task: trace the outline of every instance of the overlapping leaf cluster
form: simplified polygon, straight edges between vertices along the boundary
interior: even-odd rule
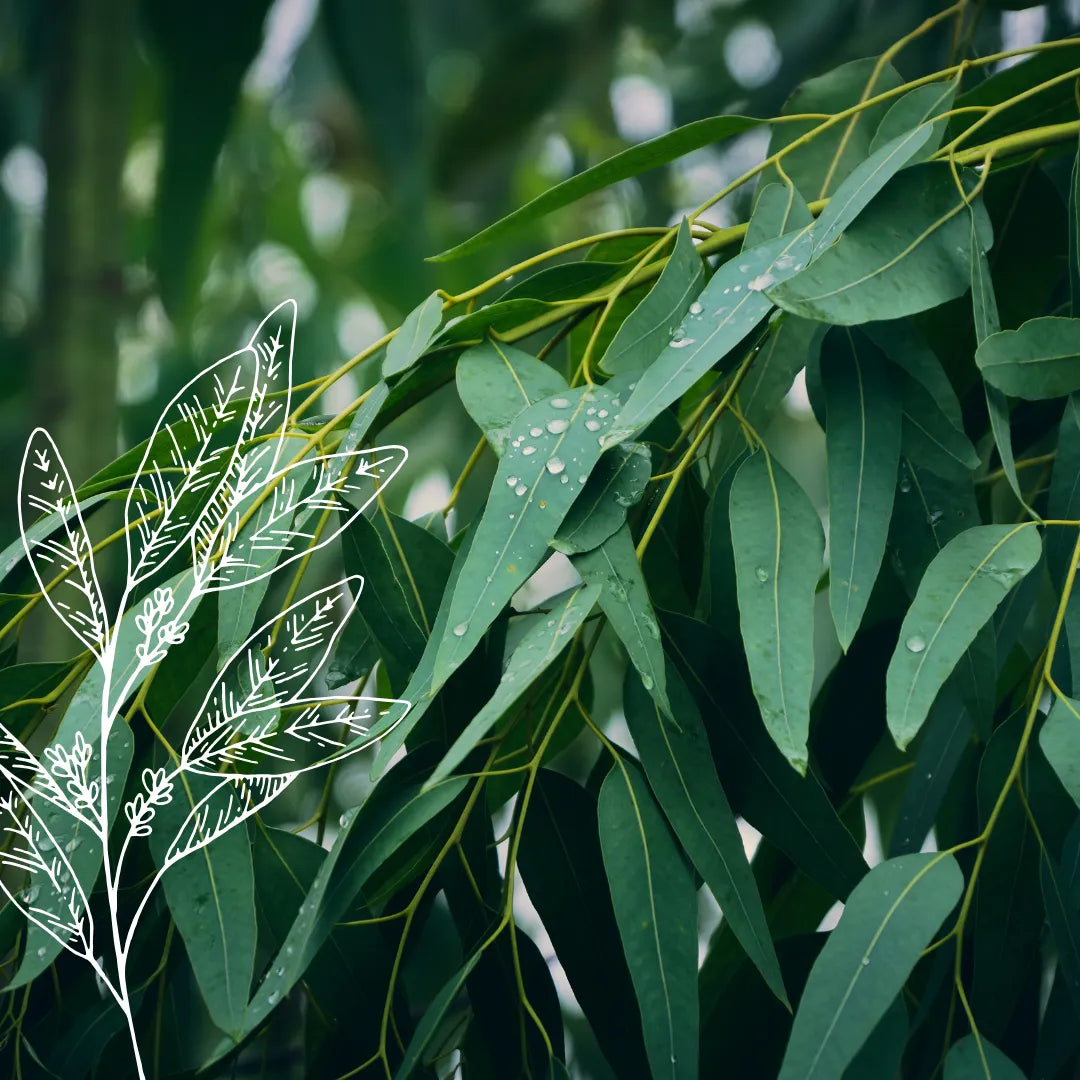
[[[166,879],[132,1009],[164,1073],[225,1069],[258,1053],[302,1053],[310,1076],[442,1075],[454,1052],[466,1077],[569,1076],[594,1044],[616,1077],[983,1077],[1070,1076],[1080,1058],[1080,601],[1073,595],[1080,545],[1080,175],[1076,162],[1080,43],[1070,38],[992,76],[989,56],[905,82],[886,57],[851,63],[806,84],[772,128],[768,157],[709,202],[757,181],[749,222],[716,229],[699,209],[676,226],[582,238],[458,295],[432,294],[390,335],[322,380],[280,432],[353,454],[410,407],[450,381],[481,436],[441,516],[410,522],[380,506],[340,533],[345,569],[365,579],[365,602],[337,639],[329,667],[331,685],[374,677],[383,697],[412,703],[373,755],[374,785],[323,846],[258,816],[213,844],[195,871]],[[210,614],[197,611],[178,651],[166,651],[176,618],[156,591],[133,616],[153,669],[109,745],[145,790],[125,808],[134,833],[165,790],[151,743],[192,682],[255,623],[266,581]],[[85,661],[0,669],[28,733],[81,677],[52,742],[50,780],[24,781],[46,826],[55,800],[101,800],[84,768]],[[179,760],[207,780],[247,765],[233,716],[256,752],[272,734],[306,732],[304,703],[286,728],[256,657],[234,683],[218,675]],[[599,188],[765,122],[721,116],[640,145],[574,177],[441,257],[458,257]],[[826,504],[811,500],[772,425],[799,373],[824,436]],[[297,503],[225,508],[191,536],[193,573],[233,573],[213,543],[234,517],[238,543],[289,515],[304,551]],[[375,382],[342,414],[304,422],[318,394],[362,363]],[[64,542],[83,643],[97,649],[102,627],[71,531]],[[5,909],[21,987],[55,958]],[[255,487],[265,478],[261,430],[205,435],[207,461],[232,437]],[[563,1009],[541,947],[527,930],[526,891],[581,1010]],[[163,524],[127,533],[150,577],[174,489],[153,488]],[[75,493],[85,514],[134,472],[131,454]],[[446,531],[462,490],[488,482],[482,512]],[[702,948],[697,906],[705,888],[723,919]],[[537,602],[530,578],[553,559],[563,589]],[[97,867],[72,859],[88,911]],[[310,823],[323,841],[331,789],[324,786]],[[611,700],[619,702],[629,739],[604,728]],[[743,844],[747,823],[762,836],[751,861]],[[104,1064],[110,1014],[93,1043]],[[234,572],[266,578],[252,556]],[[918,32],[966,12],[957,4]],[[836,929],[819,929],[841,901]]]

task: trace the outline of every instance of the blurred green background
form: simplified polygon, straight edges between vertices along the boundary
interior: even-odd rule
[[[436,286],[459,290],[561,239],[636,223],[667,224],[760,156],[769,133],[760,130],[598,195],[470,259],[441,266],[424,261],[541,190],[623,147],[699,117],[725,112],[773,114],[800,81],[852,58],[876,53],[942,5],[937,0],[239,0],[1,0],[0,5],[0,448],[0,520],[5,538],[14,536],[14,481],[25,438],[34,421],[49,424],[79,482],[146,434],[171,393],[205,363],[238,347],[262,313],[288,295],[300,302],[296,379],[329,371],[382,333]],[[406,419],[394,436],[411,447],[414,513],[439,503],[472,447],[471,428],[446,391]],[[1079,0],[1061,0],[1023,11],[988,11],[979,23],[977,52],[1073,33],[1080,18]],[[896,61],[904,73],[932,70],[948,58],[949,30],[922,37]],[[362,367],[334,387],[318,411],[341,409],[372,377]],[[717,205],[711,219],[725,225],[746,213],[738,199]]]

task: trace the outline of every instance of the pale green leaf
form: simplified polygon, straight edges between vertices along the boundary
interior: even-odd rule
[[[984,1037],[970,1034],[961,1039],[950,1048],[944,1064],[944,1080],[1025,1080],[1025,1075],[1007,1056]]]
[[[965,203],[947,166],[929,163],[908,167],[893,177],[840,238],[796,278],[770,288],[769,296],[777,305],[798,315],[843,325],[898,318],[931,308],[963,294],[969,288],[969,250],[971,238]],[[984,248],[990,245],[990,222],[981,203],[975,203],[979,240]],[[963,173],[965,191],[971,192],[977,180],[973,173]]]
[[[939,690],[1009,591],[1036,565],[1042,550],[1037,530],[1029,526],[983,525],[970,528],[951,539],[928,566],[902,624],[900,639],[888,669],[886,692],[887,722],[896,743],[902,750],[920,729]]]
[[[812,224],[814,218],[804,198],[792,184],[770,183],[761,188],[756,198],[742,247],[747,252],[769,240]]]
[[[992,335],[981,342],[976,353],[976,361],[985,381],[1008,395],[1034,400],[1070,394],[1080,389],[1080,320],[1049,316],[1027,321],[1016,330],[1005,330]]]
[[[432,678],[438,688],[471,652],[500,611],[540,563],[568,511],[585,484],[601,453],[600,443],[620,406],[615,381],[603,387],[569,389],[529,407],[511,425],[511,439],[500,461],[470,555],[453,590],[448,617],[449,630],[440,643]]]
[[[442,297],[436,290],[408,314],[395,335],[387,345],[382,367],[384,379],[408,370],[425,351],[438,331],[442,318]]]
[[[557,371],[528,353],[497,341],[488,341],[466,350],[459,359],[456,370],[456,382],[459,397],[465,409],[481,429],[498,457],[503,455],[512,422],[528,407],[567,388],[566,381]]]
[[[838,330],[829,335],[820,363],[827,410],[826,443],[830,533],[830,606],[841,645],[846,651],[859,627],[882,562],[892,511],[900,449],[901,411],[885,358],[870,341],[849,331]]]
[[[512,653],[495,692],[486,704],[472,718],[443,757],[425,785],[425,790],[432,788],[450,775],[502,716],[510,710],[568,646],[596,601],[600,590],[598,586],[586,584],[569,592],[561,602],[554,602],[550,610],[533,617],[532,623]]]
[[[665,660],[653,607],[631,537],[628,525],[624,525],[600,546],[575,558],[574,565],[585,581],[600,588],[599,603],[610,625],[622,642],[645,687],[669,717],[672,713],[666,690]]]
[[[902,856],[879,864],[852,890],[840,919],[813,966],[797,1010],[779,1080],[838,1080],[901,990],[923,951],[956,903],[963,887],[963,877],[953,855],[929,853]]]
[[[1068,697],[1060,697],[1055,701],[1039,734],[1040,745],[1048,761],[1065,789],[1075,802],[1080,806],[1080,703]]]
[[[721,265],[668,342],[641,376],[611,431],[605,437],[605,447],[629,439],[692,386],[701,376],[718,365],[751,333],[773,307],[764,290],[799,273],[809,260],[811,240],[806,230],[772,240]]]
[[[788,760],[799,772],[805,772],[807,761],[806,744],[814,664],[813,633],[814,597],[824,551],[824,539],[819,516],[797,482],[763,451],[742,463],[732,485],[729,516],[734,554],[740,622],[753,688],[767,731]]]
[[[895,101],[889,108],[878,127],[868,150],[872,154],[888,142],[915,127],[929,122],[933,137],[920,148],[924,156],[929,155],[938,147],[944,134],[948,119],[941,115],[950,109],[959,87],[960,76],[947,83],[933,83],[913,89]]]
[[[703,263],[695,248],[686,219],[680,225],[674,248],[659,279],[645,298],[624,321],[600,361],[600,367],[609,374],[638,373],[647,367],[668,343],[674,330],[681,322],[696,295],[701,291],[704,281]]]

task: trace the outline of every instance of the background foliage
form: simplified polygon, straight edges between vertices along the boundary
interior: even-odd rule
[[[357,684],[415,702],[407,721],[373,756],[287,794],[219,857],[222,874],[166,891],[141,935],[138,1018],[155,1075],[626,1076],[1067,1076],[1076,1067],[1078,990],[1076,609],[1077,343],[1076,46],[1071,40],[1010,67],[996,53],[1072,32],[1068,3],[1012,12],[993,4],[718,3],[191,4],[69,1],[46,18],[41,5],[9,3],[0,94],[5,452],[17,461],[34,411],[52,426],[103,543],[119,525],[109,495],[130,481],[144,436],[176,387],[207,361],[233,351],[280,298],[298,298],[295,430],[332,450],[343,437],[409,445],[409,469],[376,512],[303,566],[310,587],[361,572],[366,590],[325,675],[328,688]],[[1,1054],[12,1076],[126,1075],[120,1018],[84,971],[60,957],[47,974],[12,907],[0,912],[9,988]],[[0,556],[4,721],[40,750],[76,707],[89,660],[43,626],[18,541]],[[230,647],[287,596],[289,574],[236,605],[206,604],[130,710],[134,776],[182,732]],[[611,159],[445,261],[425,262],[576,173]],[[532,262],[537,251],[599,233],[618,234]],[[225,932],[207,935],[202,914],[225,905]],[[0,498],[14,539],[14,474]],[[811,114],[766,126],[739,117]]]

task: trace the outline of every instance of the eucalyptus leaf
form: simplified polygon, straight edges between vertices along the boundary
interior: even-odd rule
[[[944,1067],[944,1080],[1025,1080],[1024,1073],[1004,1053],[983,1037],[971,1034],[964,1037],[951,1047],[946,1057]]]
[[[795,480],[763,451],[747,459],[736,474],[730,494],[730,518],[741,629],[755,695],[767,730],[794,769],[804,774],[808,761],[806,748],[813,672],[813,601],[824,552],[824,538],[817,512]]]
[[[1008,592],[1032,569],[1041,555],[1042,546],[1035,528],[1022,526],[986,525],[971,528],[950,540],[929,566],[901,626],[900,640],[889,666],[887,678],[887,716],[889,728],[898,746],[904,749],[921,727],[940,688]]]
[[[985,380],[992,386],[1009,395],[1034,400],[1070,394],[1080,389],[1080,319],[1044,317],[1029,320],[1016,330],[1005,330],[991,335],[981,342],[976,353],[976,362]]]
[[[695,892],[691,877],[644,780],[632,766],[618,765],[610,771],[600,792],[598,812],[603,859],[623,947],[639,1005],[648,1060],[653,1076],[682,1080],[696,1080],[698,1073],[697,925]]]
[[[600,367],[609,374],[638,373],[645,369],[664,348],[704,284],[704,270],[701,257],[697,253],[687,222],[684,218],[680,225],[673,250],[660,277],[644,299],[624,321],[600,360]]]
[[[889,1008],[927,945],[959,898],[964,879],[953,855],[933,853],[908,855],[885,861],[873,869],[849,896],[840,920],[813,967],[798,1008],[780,1074],[780,1080],[839,1077]]]
[[[395,335],[387,345],[382,367],[382,372],[384,379],[399,374],[412,366],[426,350],[438,331],[442,318],[442,296],[437,290],[408,314]]]

